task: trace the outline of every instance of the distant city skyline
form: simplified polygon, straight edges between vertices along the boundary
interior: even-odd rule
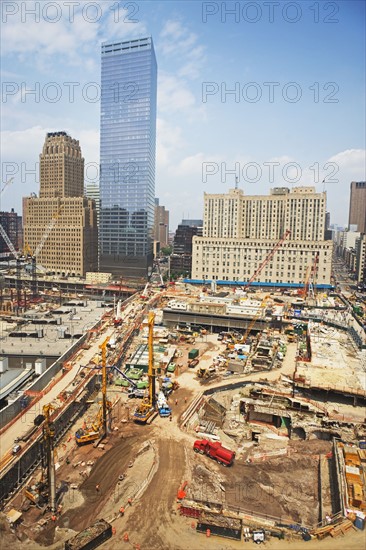
[[[238,185],[248,195],[268,193],[271,187],[314,185],[318,192],[327,191],[332,223],[347,226],[350,181],[365,181],[365,108],[363,75],[365,64],[365,3],[351,0],[335,4],[337,13],[333,13],[329,2],[295,2],[292,12],[275,5],[272,19],[267,6],[258,3],[258,21],[249,21],[251,13],[225,13],[229,3],[212,3],[218,8],[214,15],[208,15],[205,2],[133,2],[134,10],[112,1],[100,3],[101,14],[94,22],[81,3],[75,6],[73,20],[62,3],[60,20],[50,23],[41,13],[38,22],[29,14],[4,15],[1,36],[2,68],[1,150],[2,156],[2,183],[14,176],[13,184],[2,194],[0,209],[21,211],[21,197],[39,189],[37,161],[47,131],[64,130],[79,139],[85,159],[85,184],[97,183],[99,179],[100,71],[100,45],[107,40],[122,41],[152,35],[159,64],[158,87],[156,193],[170,212],[170,225],[174,229],[184,217],[201,218],[203,214],[203,194],[227,192],[238,178]],[[29,0],[25,3],[29,12],[40,4]]]

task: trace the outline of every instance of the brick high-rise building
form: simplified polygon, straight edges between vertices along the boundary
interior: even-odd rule
[[[318,253],[316,283],[329,285],[331,272],[332,242],[324,240],[326,197],[326,193],[316,193],[314,187],[300,187],[290,190],[282,187],[272,189],[269,196],[245,196],[241,189],[232,189],[226,194],[204,194],[204,216],[203,237],[193,237],[192,279],[202,279],[247,282],[288,228],[290,235],[255,280],[266,283],[304,283],[308,267],[312,266]]]
[[[350,185],[350,196],[349,219],[349,227],[352,225],[357,225],[357,231],[361,233],[366,233],[366,182],[357,182],[353,181]]]
[[[40,243],[44,242],[43,246],[37,257],[37,262],[49,270],[58,274],[66,274],[84,276],[87,271],[96,271],[98,264],[98,246],[97,215],[95,201],[84,197],[84,181],[83,177],[84,163],[79,142],[71,137],[65,132],[51,132],[46,135],[43,151],[40,156],[40,197],[31,196],[23,199],[23,220],[24,242],[34,253]]]

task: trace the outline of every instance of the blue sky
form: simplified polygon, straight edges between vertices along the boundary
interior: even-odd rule
[[[202,218],[203,192],[224,192],[235,185],[235,176],[246,194],[265,194],[274,186],[314,185],[319,190],[327,189],[331,223],[347,224],[350,180],[365,180],[365,3],[361,1],[315,2],[251,2],[145,1],[13,2],[4,0],[1,5],[2,14],[1,50],[2,54],[1,149],[2,184],[14,174],[14,180],[1,195],[1,209],[21,211],[21,198],[39,190],[38,174],[34,173],[47,131],[65,130],[80,141],[87,166],[86,181],[98,181],[99,143],[99,121],[100,43],[105,40],[153,35],[158,65],[158,102],[156,195],[171,213],[171,226],[173,230],[183,217]]]

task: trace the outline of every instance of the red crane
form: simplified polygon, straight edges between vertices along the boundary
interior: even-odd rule
[[[260,264],[252,276],[242,289],[245,290],[251,285],[254,280],[261,272],[265,266],[272,258],[278,249],[279,249],[290,234],[290,230],[288,229],[287,229],[282,237],[276,244],[266,257]]]

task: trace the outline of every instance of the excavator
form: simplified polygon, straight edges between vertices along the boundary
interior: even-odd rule
[[[153,329],[155,316],[153,312],[150,312],[148,319],[148,344],[149,356],[148,367],[149,389],[148,397],[143,399],[142,403],[137,407],[133,415],[133,420],[138,423],[146,424],[156,413],[156,389],[155,385],[156,379],[154,364],[153,349]]]

